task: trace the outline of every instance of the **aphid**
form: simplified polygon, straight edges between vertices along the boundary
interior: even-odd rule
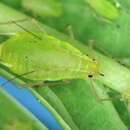
[[[33,13],[39,15],[37,16],[46,17],[59,17],[62,13],[62,8],[60,4],[54,0],[22,0],[22,4],[25,9],[32,12]]]
[[[130,118],[130,90],[127,90],[123,92],[121,96],[121,100],[123,101],[127,101],[125,102],[124,103],[124,104],[126,107],[128,111],[129,116]]]
[[[129,103],[130,101],[130,90],[126,90],[121,96],[121,98],[122,100],[127,99]]]
[[[118,9],[118,8],[109,1],[107,0],[86,0],[87,4],[96,11],[97,15],[98,13],[99,15],[109,19],[114,19],[118,17],[119,16]]]
[[[28,78],[32,80],[56,80],[65,79],[82,78],[86,79],[89,75],[91,75],[95,76],[99,74],[99,70],[98,63],[94,61],[66,42],[60,40],[48,35],[39,33],[40,34],[37,34],[40,39],[33,36],[26,32],[20,32],[13,36],[8,40],[1,45],[0,48],[1,52],[0,53],[0,59],[2,63],[8,65],[8,68],[12,71],[20,75],[29,71],[36,71],[30,75],[26,75],[22,77]],[[27,61],[27,57],[28,55],[28,59]]]
[[[25,78],[36,82],[41,84],[41,81],[49,81],[68,80],[77,78],[88,79],[89,79],[90,86],[94,96],[98,101],[106,101],[111,99],[99,99],[94,89],[91,79],[96,76],[100,75],[101,76],[105,76],[99,72],[99,63],[95,60],[97,59],[92,59],[84,54],[74,47],[68,43],[64,41],[62,41],[54,37],[47,34],[31,32],[27,30],[19,24],[18,23],[18,22],[22,22],[25,20],[20,20],[18,21],[11,21],[3,24],[6,24],[13,23],[22,28],[26,32],[20,32],[13,36],[11,38],[0,45],[0,62],[11,70],[12,72]],[[29,84],[33,85],[33,82]],[[118,99],[116,98],[111,98],[114,99]]]

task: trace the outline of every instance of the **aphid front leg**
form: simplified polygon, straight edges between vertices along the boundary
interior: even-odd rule
[[[96,19],[100,22],[109,24],[113,25],[118,28],[120,28],[120,25],[117,24],[108,19],[102,17],[96,14],[92,15],[95,16]]]
[[[62,29],[62,33],[63,31],[64,33],[67,28],[68,30],[72,44],[74,44],[75,39],[74,36],[72,29],[72,26],[69,24],[68,24]]]
[[[96,101],[100,102],[105,101],[119,100],[120,100],[120,97],[109,98],[107,99],[108,98],[104,99],[100,98],[97,94],[93,84],[92,81],[92,79],[90,77],[88,81],[91,91],[92,91],[92,94]]]
[[[53,86],[65,84],[70,84],[71,82],[71,80],[55,81],[53,81],[47,82],[42,80],[39,80],[29,83],[18,85],[16,86],[19,88],[23,88],[32,87],[36,88],[43,87]]]

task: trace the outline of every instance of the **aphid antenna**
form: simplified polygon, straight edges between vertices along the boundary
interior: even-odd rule
[[[89,40],[89,46],[90,52],[92,52],[93,44],[94,42],[95,44],[94,45],[107,56],[114,60],[116,62],[121,65],[125,65],[123,64],[116,58],[107,51],[95,40]],[[91,55],[92,55],[92,54],[91,53]]]
[[[21,28],[22,29],[26,32],[30,34],[36,38],[40,40],[42,40],[42,38],[28,30],[21,25],[17,23],[22,22],[24,22],[30,20],[30,18],[27,18],[19,20],[13,21],[15,20],[6,22],[1,22],[0,25],[10,24],[14,24]],[[7,34],[8,34],[8,33],[7,32]]]
[[[40,40],[42,40],[42,38],[28,30],[16,22],[14,21],[12,21],[12,22],[21,28],[26,32],[27,32],[33,36]]]
[[[92,94],[96,101],[100,102],[109,101],[116,100],[120,100],[122,98],[118,97],[110,98],[103,99],[98,96],[94,87],[93,82],[92,84],[92,79],[90,78],[91,79],[87,80],[89,84],[90,88],[92,92]]]

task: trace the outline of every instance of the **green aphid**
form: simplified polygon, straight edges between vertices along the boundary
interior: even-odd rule
[[[95,10],[98,15],[99,13],[99,15],[109,19],[114,19],[118,17],[119,15],[118,8],[115,6],[117,5],[115,5],[109,1],[107,0],[86,0],[86,1],[90,7],[94,9]]]
[[[22,0],[22,4],[25,9],[30,11],[38,16],[45,17],[59,17],[62,13],[62,7],[59,3],[54,0]]]
[[[9,39],[0,45],[0,63],[4,65],[14,73],[32,81],[49,81],[66,80],[78,78],[85,79],[91,79],[96,76],[100,75],[101,76],[105,76],[99,72],[99,63],[94,59],[92,59],[84,54],[67,42],[63,41],[60,40],[48,34],[31,32],[27,30],[23,27],[18,24],[14,21],[10,21],[3,24],[9,24],[13,23],[25,30],[27,31],[25,32],[21,32],[17,33]],[[92,83],[91,80],[88,80],[90,86],[93,93],[92,93],[96,100],[99,101],[106,101],[118,99],[125,99],[130,100],[129,91],[124,92],[121,97],[122,98],[101,99],[98,96],[95,91]],[[17,22],[21,22],[26,20],[22,19],[24,20],[18,20]]]
[[[129,103],[130,101],[130,90],[127,90],[123,92],[121,96],[121,99],[124,100],[128,100]]]
[[[0,61],[5,65],[13,72],[17,74],[21,75],[28,72],[32,72],[32,73],[25,75],[23,75],[23,77],[31,80],[48,80],[50,81],[67,79],[82,78],[84,79],[91,78],[94,76],[99,75],[99,64],[94,60],[90,58],[82,53],[77,49],[68,43],[64,41],[62,41],[52,36],[45,34],[41,34],[43,33],[36,34],[38,37],[33,36],[26,32],[21,32],[13,36],[2,44],[0,46]]]

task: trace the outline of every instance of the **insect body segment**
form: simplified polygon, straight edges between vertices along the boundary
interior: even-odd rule
[[[110,19],[114,19],[118,17],[119,16],[117,7],[113,5],[110,1],[106,0],[86,0],[86,1],[90,7],[94,9],[98,14],[106,18]]]
[[[23,33],[18,33],[5,42],[0,46],[0,59],[11,71],[20,75],[29,72],[34,71],[34,72],[28,75],[23,75],[23,77],[32,80],[51,80],[49,81],[55,80],[68,79],[79,78],[83,78],[85,79],[89,77],[89,75],[90,75],[94,76],[99,75],[99,64],[80,52],[80,51],[72,46],[68,43],[57,39],[52,36],[40,33],[38,35],[42,40],[38,39],[26,32],[21,32]]]
[[[22,4],[24,8],[32,12],[33,13],[43,17],[57,17],[61,15],[62,13],[62,8],[60,4],[54,0],[22,0]]]

